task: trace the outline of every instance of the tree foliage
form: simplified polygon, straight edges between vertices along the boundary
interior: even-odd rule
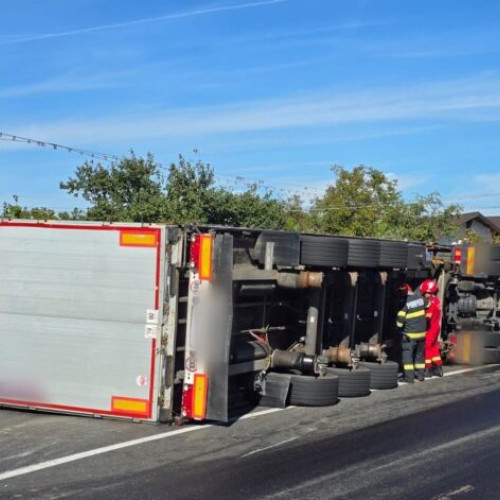
[[[95,166],[87,161],[76,169],[75,177],[60,183],[60,188],[77,197],[81,197],[91,205],[86,212],[89,220],[151,222],[159,220],[162,215],[162,173],[151,154],[145,159],[136,157],[132,152],[130,157],[114,163],[107,169],[99,163]]]
[[[324,230],[335,234],[355,236],[381,236],[387,232],[396,213],[403,204],[401,197],[396,188],[396,181],[391,180],[381,172],[373,168],[362,166],[357,166],[350,172],[342,167],[337,165],[332,167],[335,179],[334,184],[327,188],[324,196],[315,200],[314,209],[317,214],[314,223],[318,230]]]
[[[316,230],[343,235],[413,240],[418,241],[436,241],[440,237],[453,231],[452,219],[460,213],[460,207],[456,205],[445,206],[437,192],[426,196],[418,196],[413,202],[406,202],[397,188],[397,181],[389,178],[382,172],[373,168],[360,165],[349,171],[340,166],[331,167],[335,177],[333,184],[326,189],[325,196],[315,199],[313,223]]]
[[[394,236],[414,241],[433,242],[439,241],[442,237],[447,236],[456,231],[456,227],[454,222],[461,211],[461,207],[456,204],[444,205],[438,192],[433,192],[426,196],[417,196],[415,200],[405,205],[397,226],[395,226]]]
[[[170,165],[166,184],[164,186],[162,205],[163,205],[163,219],[172,223],[207,223],[207,218],[213,204],[218,197],[215,185],[215,175],[212,168],[198,160],[194,165],[180,156],[177,164],[173,163]]]
[[[410,202],[405,201],[398,190],[397,182],[375,168],[359,165],[349,171],[338,165],[332,167],[334,178],[324,195],[315,199],[310,210],[305,210],[303,201],[297,194],[284,201],[276,198],[273,192],[257,183],[231,188],[217,184],[215,173],[211,166],[201,161],[189,162],[182,156],[166,169],[156,162],[152,154],[143,159],[132,152],[129,156],[106,167],[98,163],[86,162],[76,168],[74,176],[60,183],[60,188],[77,197],[84,198],[89,208],[57,213],[48,207],[28,208],[20,205],[18,197],[14,197],[14,203],[3,203],[3,216],[11,218],[118,221],[131,222],[218,225],[238,227],[280,229],[354,236],[412,240],[417,241],[436,241],[454,231],[453,221],[461,211],[458,205],[444,205],[438,193],[421,196]]]
[[[85,212],[76,208],[70,212],[65,211],[57,212],[54,209],[45,207],[37,207],[29,208],[20,204],[18,195],[13,195],[13,203],[4,202],[2,206],[2,211],[1,216],[8,219],[17,219],[40,220],[46,221],[51,220],[82,220],[86,219]]]
[[[171,164],[166,175],[160,165],[155,162],[152,155],[148,155],[146,159],[138,158],[132,153],[130,157],[117,162],[113,162],[110,168],[86,162],[77,169],[74,177],[65,182],[61,182],[60,187],[76,197],[80,196],[90,204],[86,216],[92,220],[146,222],[164,222],[178,224],[215,224],[245,227],[282,228],[286,220],[286,215],[283,202],[275,199],[271,191],[262,192],[257,184],[248,185],[244,191],[236,191],[216,185],[214,172],[211,166],[199,160],[193,163],[180,156],[178,162]]]

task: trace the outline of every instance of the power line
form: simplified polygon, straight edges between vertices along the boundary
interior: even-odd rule
[[[92,151],[71,147],[56,143],[14,135],[2,132],[0,132],[0,140],[9,141],[27,144],[45,148],[46,147],[55,150],[65,150],[70,153],[75,153],[93,158],[101,159],[105,161],[110,161],[115,160],[119,161],[124,159],[124,157],[111,154]]]
[[[365,208],[377,208],[398,207],[398,204],[368,204],[364,205],[331,205],[321,208],[311,208],[307,210],[295,209],[291,209],[287,211],[294,212],[304,211],[313,212],[320,212],[334,210],[344,210],[348,209],[355,210]],[[415,205],[419,205],[421,203],[404,203],[404,205],[399,204],[400,208],[401,206],[407,207]]]
[[[93,151],[71,146],[67,146],[59,143],[45,141],[2,132],[0,132],[0,140],[12,142],[21,143],[54,150],[62,150],[88,157],[101,160],[108,162],[113,161],[122,161],[127,157],[114,154]],[[277,185],[273,185],[261,179],[249,178],[244,176],[227,174],[216,173],[217,176],[231,178],[235,180],[235,182],[243,184],[256,184],[256,188],[266,189],[272,191],[278,191],[286,195],[299,194],[299,193],[310,195],[310,191],[315,191],[320,192],[325,191],[319,188],[304,186],[300,186],[284,183],[279,184],[282,186],[294,187],[295,189],[282,188]],[[164,171],[168,171],[170,167],[162,163],[156,162],[157,166]]]
[[[274,186],[270,185],[271,186],[262,185],[263,181],[261,179],[244,177],[239,175],[223,174],[219,173],[216,175],[223,177],[229,177],[233,178],[242,182],[245,181],[257,183],[263,187],[268,187],[272,188]],[[324,189],[315,187],[307,186],[299,186],[294,184],[286,183],[281,183],[279,185],[292,187],[302,191],[312,191],[323,192],[326,188]]]
[[[54,150],[63,150],[67,152],[89,157],[92,160],[96,159],[108,162],[126,160],[125,156],[88,150],[76,147],[68,146],[58,143],[45,141],[7,133],[0,131],[0,140],[27,144],[42,148],[46,148]],[[298,194],[310,196],[313,195],[312,191],[319,193],[324,193],[325,189],[307,186],[298,186],[293,184],[281,183],[278,185],[274,185],[261,179],[251,178],[245,176],[228,174],[216,173],[218,177],[232,178],[236,183],[256,185],[257,189],[266,189],[273,192],[281,193],[282,195],[289,196]],[[342,206],[333,206],[315,209],[311,208],[308,211],[315,211],[338,210],[349,208],[355,209],[362,208],[388,207],[394,205],[378,205]],[[460,204],[460,200],[475,199],[475,198],[500,196],[500,192],[487,192],[465,196],[452,201],[443,200],[443,203],[456,203]],[[465,204],[461,204],[469,208],[484,209],[499,209],[500,207],[496,206],[472,206]],[[156,162],[156,165],[163,170],[168,171],[170,167],[162,163]],[[292,209],[289,211],[300,211],[300,209]],[[414,205],[411,203],[406,203],[406,205]],[[279,186],[288,186],[288,188]]]
[[[331,205],[324,207],[320,208],[298,209],[290,209],[286,211],[293,212],[299,212],[303,211],[312,212],[318,212],[338,210],[344,210],[348,209],[355,210],[366,208],[383,208],[392,207],[396,208],[399,206],[396,204],[368,204],[364,205]],[[500,209],[500,205],[463,205],[470,209]],[[421,202],[416,202],[408,203],[406,202],[402,205],[398,205],[402,208],[421,205]]]

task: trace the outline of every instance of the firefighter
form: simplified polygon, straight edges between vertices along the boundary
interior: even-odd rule
[[[420,289],[423,296],[427,299],[428,305],[426,309],[427,327],[427,331],[425,341],[425,378],[430,378],[434,375],[441,377],[443,376],[443,369],[438,340],[441,328],[441,305],[437,294],[439,290],[436,281],[431,279],[427,279],[421,284]]]
[[[409,383],[413,383],[415,378],[420,381],[424,381],[424,374],[425,364],[424,360],[426,329],[426,322],[425,311],[426,301],[420,294],[414,293],[409,285],[405,281],[398,286],[398,292],[401,298],[401,307],[397,314],[397,326],[401,335],[402,362],[404,375],[401,380]]]

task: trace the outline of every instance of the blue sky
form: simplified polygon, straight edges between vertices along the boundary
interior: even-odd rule
[[[184,0],[127,2],[112,0],[23,0],[3,3],[0,36],[0,132],[100,152],[124,156],[131,149],[141,156],[150,151],[165,166],[182,154],[191,160],[199,157],[213,166],[220,182],[235,183],[235,176],[261,181],[281,197],[297,192],[307,198],[319,193],[334,180],[329,166],[337,163],[349,169],[358,164],[373,166],[394,178],[407,200],[438,190],[444,201],[461,203],[465,211],[476,210],[492,215],[500,214],[500,3],[491,0],[462,1],[452,0],[408,2],[385,0]],[[19,194],[22,205],[70,209],[78,203],[59,188],[59,181],[68,179],[86,158],[74,153],[0,140],[0,202]]]

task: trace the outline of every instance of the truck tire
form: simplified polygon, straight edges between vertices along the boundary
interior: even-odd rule
[[[304,265],[331,267],[344,267],[347,265],[348,245],[348,240],[338,237],[328,236],[301,235],[301,244],[300,263]]]
[[[339,377],[330,374],[324,377],[316,377],[305,375],[292,375],[290,380],[289,401],[291,405],[302,406],[327,406],[336,404],[338,401]]]
[[[378,267],[380,252],[380,242],[376,240],[349,238],[349,249],[347,266],[352,267],[356,267],[373,268]]]
[[[362,397],[370,395],[370,370],[364,367],[360,367],[354,370],[350,370],[346,368],[329,368],[328,372],[339,377],[339,386],[338,393],[339,397]]]
[[[405,268],[407,261],[408,247],[406,243],[394,241],[380,241],[380,248],[379,265],[380,267],[397,268]]]
[[[391,361],[386,361],[385,363],[369,362],[360,362],[359,366],[369,369],[371,374],[370,381],[370,389],[376,389],[380,390],[393,389],[398,387],[398,382],[397,380],[399,367],[398,363]]]

